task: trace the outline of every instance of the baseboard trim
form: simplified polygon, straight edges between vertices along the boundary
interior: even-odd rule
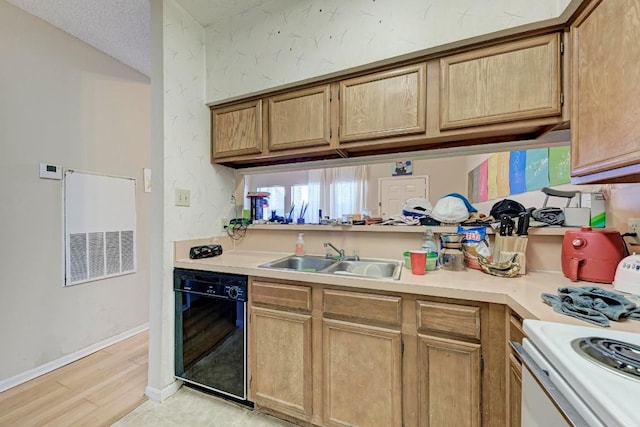
[[[154,387],[147,386],[145,390],[145,395],[151,400],[159,402],[163,401],[178,391],[178,390],[182,385],[182,381],[176,380],[175,381],[162,389],[158,389]]]
[[[89,355],[146,330],[150,327],[148,322],[144,324],[121,333],[80,350],[57,359],[6,379],[0,381],[0,392],[2,392],[35,378],[50,372]]]

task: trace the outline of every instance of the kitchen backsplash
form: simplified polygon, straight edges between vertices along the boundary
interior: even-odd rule
[[[360,257],[379,258],[402,260],[404,251],[415,249],[419,249],[423,241],[423,235],[424,227],[416,227],[414,233],[406,230],[379,232],[365,232],[349,231],[349,227],[336,227],[328,226],[321,230],[301,230],[291,229],[285,225],[279,226],[274,226],[250,228],[242,239],[233,241],[233,248],[239,250],[280,252],[293,254],[298,233],[304,232],[305,247],[308,254],[325,255],[324,242],[329,242],[338,248],[344,249],[346,255],[353,255],[355,250]],[[527,247],[527,269],[542,271],[561,271],[560,258],[562,235],[530,235]]]

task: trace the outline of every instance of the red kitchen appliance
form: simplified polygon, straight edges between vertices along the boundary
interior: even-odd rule
[[[561,257],[563,274],[573,281],[581,280],[602,283],[612,283],[619,263],[627,254],[626,247],[621,235],[618,231],[610,229],[599,229],[595,230],[590,227],[581,227],[580,230],[570,230],[566,232],[563,239]]]

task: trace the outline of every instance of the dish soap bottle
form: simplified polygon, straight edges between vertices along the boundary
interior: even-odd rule
[[[421,246],[421,250],[422,250],[428,253],[432,252],[433,253],[438,253],[438,248],[435,242],[433,232],[431,228],[426,228],[424,236],[424,240]]]
[[[303,233],[299,233],[296,243],[295,251],[295,255],[298,256],[304,256],[305,254],[305,245],[303,237]]]

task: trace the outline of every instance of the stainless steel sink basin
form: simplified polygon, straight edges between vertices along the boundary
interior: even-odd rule
[[[402,270],[402,262],[398,261],[371,259],[352,260],[348,259],[339,260],[318,256],[309,255],[305,256],[297,256],[293,255],[287,257],[266,263],[258,266],[264,268],[289,270],[327,274],[373,278],[398,280]]]
[[[359,260],[357,261],[340,261],[327,268],[326,272],[333,274],[357,276],[363,277],[380,278],[398,280],[400,276],[402,265],[400,262],[375,260]]]
[[[314,272],[320,271],[328,267],[336,262],[335,260],[319,256],[295,256],[295,255],[260,265],[260,267],[276,269],[286,269],[290,270]]]

